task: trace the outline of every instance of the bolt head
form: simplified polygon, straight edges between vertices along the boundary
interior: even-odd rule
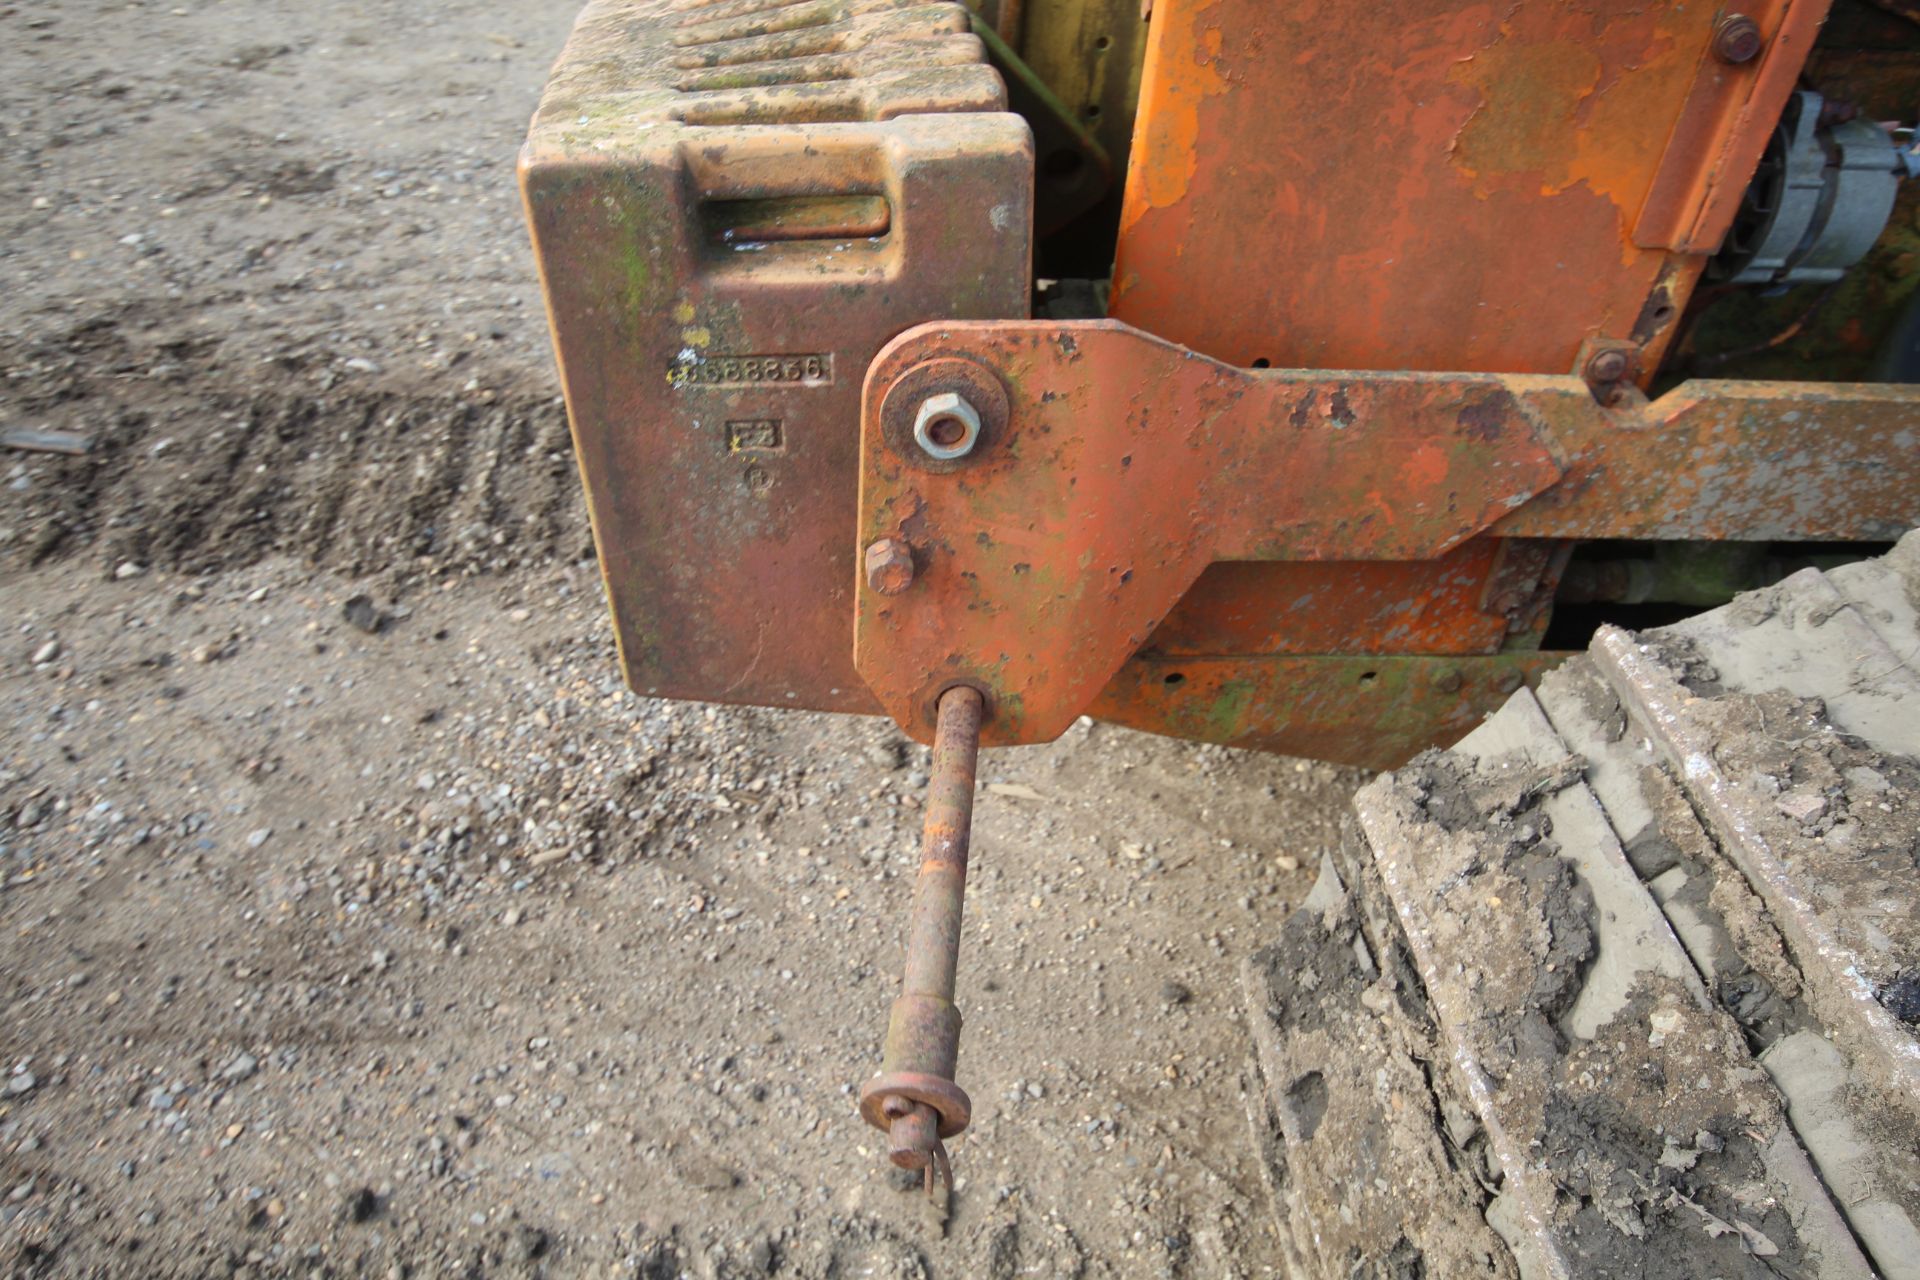
[[[1716,27],[1713,39],[1713,52],[1721,61],[1736,65],[1749,62],[1759,54],[1763,45],[1763,37],[1758,24],[1753,18],[1740,14],[1730,14],[1721,18]]]
[[[1590,358],[1586,367],[1586,374],[1589,381],[1597,383],[1610,383],[1618,381],[1628,373],[1630,365],[1628,354],[1618,348],[1599,351]]]
[[[901,540],[889,537],[876,540],[865,550],[864,565],[866,580],[870,589],[880,594],[889,596],[901,594],[911,586],[915,572],[911,549]]]
[[[926,397],[917,410],[913,433],[916,444],[930,457],[942,461],[954,460],[969,455],[978,442],[982,427],[980,413],[962,396],[952,391]]]

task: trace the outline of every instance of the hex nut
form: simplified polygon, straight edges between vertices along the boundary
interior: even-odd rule
[[[1628,373],[1630,366],[1629,354],[1617,347],[1596,352],[1589,360],[1585,370],[1588,381],[1598,384],[1617,382]]]
[[[1719,21],[1714,32],[1712,46],[1715,56],[1725,63],[1739,65],[1750,61],[1760,53],[1763,43],[1763,37],[1757,22],[1751,17],[1739,14],[1729,14]]]
[[[942,461],[954,460],[969,455],[978,443],[982,428],[981,414],[963,396],[953,392],[944,392],[927,397],[919,406],[914,423],[913,434],[916,443],[929,457]]]
[[[915,572],[911,549],[901,540],[885,536],[869,545],[864,553],[864,571],[869,588],[879,594],[890,596],[900,594],[911,586]]]

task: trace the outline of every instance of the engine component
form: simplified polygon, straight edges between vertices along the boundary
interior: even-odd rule
[[[1858,119],[1822,124],[1824,100],[1818,93],[1800,89],[1789,102],[1712,269],[1715,277],[1735,284],[1779,287],[1836,281],[1874,246],[1892,213],[1900,182],[1920,171],[1920,156],[1896,145],[1890,134],[1871,121]]]

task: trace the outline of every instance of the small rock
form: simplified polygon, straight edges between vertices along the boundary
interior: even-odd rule
[[[358,629],[369,634],[376,634],[382,631],[388,621],[387,616],[376,607],[371,597],[365,594],[355,594],[343,604],[343,616],[348,623]]]
[[[220,1078],[229,1081],[243,1081],[255,1075],[260,1067],[258,1061],[253,1055],[243,1052],[233,1059],[220,1073]]]
[[[1882,1005],[1897,1019],[1910,1025],[1920,1025],[1920,971],[1910,971],[1901,975],[1890,984],[1880,997]]]
[[[51,663],[59,657],[62,651],[60,642],[56,639],[43,643],[32,655],[31,661],[35,666]]]
[[[1160,996],[1162,1003],[1175,1006],[1187,1004],[1192,999],[1192,991],[1185,985],[1176,981],[1168,981],[1161,987]]]
[[[142,576],[146,572],[145,567],[135,562],[129,561],[117,565],[113,575],[116,580],[126,580]]]
[[[37,1079],[31,1072],[22,1070],[13,1074],[6,1085],[8,1094],[16,1097],[24,1095],[32,1091],[37,1085]]]
[[[536,1261],[547,1253],[550,1239],[546,1232],[522,1223],[516,1230],[515,1238],[517,1247],[523,1261]]]
[[[1293,872],[1298,870],[1300,866],[1299,860],[1295,857],[1285,854],[1274,857],[1275,864],[1282,872]]]
[[[712,1192],[727,1191],[739,1185],[740,1179],[738,1174],[712,1157],[696,1152],[685,1152],[673,1161],[673,1169],[682,1181],[697,1189]]]
[[[362,1186],[348,1195],[343,1203],[340,1217],[345,1221],[354,1224],[364,1224],[378,1215],[380,1208],[379,1198],[371,1187]]]
[[[1824,795],[1805,793],[1791,793],[1776,800],[1776,806],[1782,813],[1796,821],[1804,824],[1813,822],[1827,811],[1828,801]]]
[[[1891,790],[1891,784],[1883,774],[1867,766],[1856,766],[1845,770],[1844,776],[1854,790],[1874,794],[1881,794]]]
[[[250,832],[247,837],[247,842],[250,848],[260,848],[273,834],[271,828],[263,827]]]

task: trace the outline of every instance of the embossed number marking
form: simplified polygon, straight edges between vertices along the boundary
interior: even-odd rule
[[[822,385],[832,383],[832,357],[830,353],[743,355],[700,353],[680,356],[670,364],[667,375],[670,384],[679,387],[732,386],[777,384]]]

